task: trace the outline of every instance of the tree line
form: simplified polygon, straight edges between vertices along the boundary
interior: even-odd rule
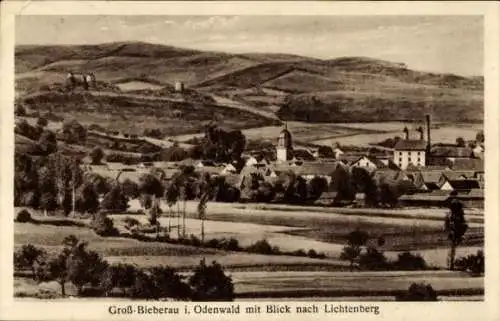
[[[24,245],[14,253],[14,266],[17,271],[29,271],[34,279],[39,282],[45,282],[56,281],[60,286],[62,296],[66,296],[66,287],[69,282],[75,286],[77,296],[112,296],[147,299],[155,299],[172,298],[178,300],[209,301],[232,301],[234,297],[234,288],[231,277],[226,274],[222,266],[215,261],[208,265],[203,259],[199,265],[194,268],[190,277],[183,276],[173,268],[166,266],[158,266],[142,269],[130,264],[110,264],[106,261],[96,252],[88,249],[88,243],[80,240],[72,234],[63,240],[61,250],[57,253],[51,254],[30,244]]]

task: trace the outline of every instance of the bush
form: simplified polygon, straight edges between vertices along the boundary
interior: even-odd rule
[[[90,225],[91,229],[95,231],[94,232],[100,236],[115,236],[120,235],[118,231],[114,226],[112,219],[109,218],[105,215],[101,213],[95,215]]]
[[[276,254],[280,254],[280,251],[278,247],[271,247],[271,246],[266,239],[258,241],[257,242],[249,246],[245,249],[247,252],[261,254],[265,254],[269,255]]]
[[[213,260],[212,265],[206,265],[204,260],[201,260],[199,266],[194,270],[194,274],[190,277],[189,282],[192,292],[191,297],[193,301],[232,301],[234,297],[234,288],[231,277],[226,275],[221,265],[214,261]]]
[[[388,268],[389,266],[387,259],[382,252],[379,252],[376,248],[368,247],[365,253],[362,253],[359,257],[359,264],[360,268],[370,270],[383,270]]]
[[[407,292],[401,295],[396,296],[396,301],[438,301],[437,294],[430,284],[426,284],[422,283],[418,284],[413,282],[407,291]]]
[[[23,209],[16,215],[15,222],[22,223],[32,222],[32,217],[29,211],[25,209]]]
[[[140,222],[136,219],[131,217],[127,217],[124,219],[125,227],[127,230],[131,230],[135,227],[139,226],[140,224]]]
[[[471,255],[457,259],[455,265],[458,270],[468,272],[474,275],[480,275],[484,274],[485,267],[485,263],[484,252],[479,249],[476,254]]]
[[[234,238],[226,239],[225,238],[221,240],[221,246],[220,248],[227,251],[241,251],[242,249],[239,245],[239,244],[238,240]]]
[[[409,252],[405,252],[398,255],[398,258],[396,262],[394,262],[394,268],[398,270],[423,270],[427,269],[427,265],[424,259],[418,254],[415,255]]]
[[[307,254],[308,257],[313,258],[318,258],[322,259],[326,258],[326,255],[322,252],[317,253],[314,249],[310,249]]]

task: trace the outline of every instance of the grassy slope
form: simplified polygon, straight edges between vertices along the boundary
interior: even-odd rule
[[[249,128],[270,125],[276,123],[270,120],[248,112],[214,105],[208,106],[188,102],[172,101],[161,99],[145,99],[139,96],[135,97],[130,96],[110,95],[95,95],[87,93],[64,94],[49,92],[21,98],[21,103],[29,108],[44,111],[52,110],[54,114],[65,117],[69,115],[81,122],[88,124],[93,123],[98,124],[108,129],[122,131],[131,134],[141,134],[145,128],[162,128],[167,135],[195,132],[201,132],[205,123],[213,119],[224,119],[224,126],[230,129],[236,129]],[[94,107],[90,112],[89,107]]]
[[[284,119],[314,121],[391,120],[412,117],[420,117],[421,113],[431,112],[436,120],[482,120],[483,88],[483,77],[467,78],[454,75],[437,74],[413,71],[401,64],[361,57],[353,57],[323,60],[288,55],[266,54],[231,54],[212,52],[205,52],[141,43],[116,43],[93,46],[21,46],[16,49],[16,69],[18,80],[27,85],[31,82],[42,82],[62,76],[70,69],[77,71],[92,70],[100,80],[117,82],[121,79],[147,76],[155,81],[170,83],[180,80],[203,91],[229,94],[249,88],[269,88],[281,93],[290,93],[289,104],[277,113]],[[262,92],[256,95],[262,97],[261,101],[281,101],[275,99],[276,95],[269,92]],[[257,108],[265,108],[265,103],[255,104],[255,94],[249,101]],[[320,103],[310,103],[313,95]],[[426,105],[431,98],[433,105]]]

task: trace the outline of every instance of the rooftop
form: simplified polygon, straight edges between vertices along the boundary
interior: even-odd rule
[[[417,151],[422,150],[426,150],[427,144],[425,140],[399,140],[395,146],[394,149],[396,150],[409,151],[413,150]]]

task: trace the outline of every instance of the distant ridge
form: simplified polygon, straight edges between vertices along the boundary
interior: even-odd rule
[[[220,52],[195,50],[142,42],[117,42],[94,45],[22,45],[15,48],[15,67],[19,88],[28,88],[33,84],[52,84],[70,70],[76,72],[93,71],[100,81],[116,83],[124,79],[147,78],[154,82],[173,85],[177,80],[185,83],[188,87],[205,93],[230,98],[254,108],[264,108],[275,111],[281,119],[315,122],[376,121],[416,117],[422,113],[431,113],[434,119],[444,121],[481,121],[483,117],[483,77],[469,77],[411,70],[404,62],[393,62],[361,56],[353,57],[341,57],[325,60],[288,54],[266,53],[233,54]]]

